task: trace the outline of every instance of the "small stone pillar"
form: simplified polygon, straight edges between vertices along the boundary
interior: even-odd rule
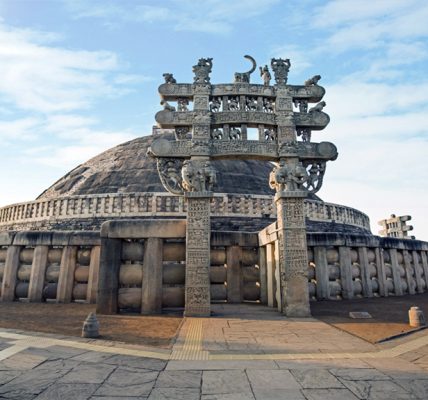
[[[414,307],[411,307],[408,313],[409,315],[409,325],[412,327],[418,327],[425,326],[426,322],[425,317],[422,310],[418,307],[416,306],[412,306]]]
[[[306,196],[306,192],[301,190],[293,191],[281,191],[276,193],[275,200],[277,208],[279,251],[279,260],[282,308],[282,312],[291,317],[306,317],[310,316],[310,312],[307,271],[308,265],[306,234],[304,207],[304,200]]]
[[[210,203],[212,195],[211,192],[186,192],[185,196],[187,203],[186,249],[186,272],[185,295],[185,310],[184,315],[188,317],[206,317],[210,316],[210,280],[209,276],[210,258]]]
[[[276,291],[275,272],[275,247],[273,243],[268,243],[266,246],[266,253],[267,275],[267,302],[269,307],[276,307],[277,305],[275,295]]]

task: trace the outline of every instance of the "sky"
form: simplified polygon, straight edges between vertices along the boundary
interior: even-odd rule
[[[133,138],[150,135],[155,113],[161,109],[157,88],[163,81],[162,74],[170,71],[179,82],[192,82],[192,67],[200,57],[213,57],[212,83],[232,82],[234,72],[249,70],[249,64],[244,55],[251,54],[260,65],[269,64],[271,57],[290,58],[291,64],[288,83],[300,84],[317,73],[323,77],[319,83],[326,88],[326,111],[332,122],[322,131],[313,133],[312,141],[332,141],[338,148],[340,158],[328,164],[323,186],[318,194],[323,200],[357,208],[369,216],[374,234],[380,229],[376,222],[391,215],[412,215],[413,235],[422,240],[428,240],[428,2],[417,0],[244,0],[237,1],[207,0],[200,2],[188,0],[149,1],[145,0],[0,0],[0,177],[1,181],[0,206],[35,199],[41,192],[74,167],[105,150]],[[263,83],[255,72],[252,83]]]

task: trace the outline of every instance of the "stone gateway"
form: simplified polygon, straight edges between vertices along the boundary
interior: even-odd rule
[[[106,151],[71,171],[48,188],[34,201],[7,206],[0,209],[0,301],[97,302],[97,312],[110,314],[131,310],[150,315],[171,309],[184,310],[185,316],[209,316],[212,302],[232,303],[255,302],[274,307],[290,318],[310,316],[310,301],[425,293],[428,279],[428,243],[412,239],[396,230],[407,232],[406,216],[384,222],[386,237],[372,236],[367,215],[350,207],[323,202],[317,195],[323,184],[328,162],[336,160],[338,153],[334,143],[313,141],[316,132],[325,128],[329,122],[320,75],[313,75],[301,85],[288,84],[288,74],[293,63],[288,59],[275,58],[257,69],[255,58],[246,56],[253,66],[246,72],[236,72],[232,83],[212,84],[210,75],[214,66],[213,58],[201,58],[193,67],[193,83],[182,83],[171,73],[163,73],[165,81],[159,88],[162,109],[155,116],[157,124],[151,136],[136,139]],[[250,82],[256,70],[260,84]]]

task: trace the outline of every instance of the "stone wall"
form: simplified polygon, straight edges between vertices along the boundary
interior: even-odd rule
[[[331,233],[309,233],[307,237],[308,251],[308,281],[311,300],[332,300],[349,299],[363,297],[386,297],[392,295],[399,295],[421,293],[427,291],[428,269],[428,243],[423,241],[386,238],[369,235],[355,235]],[[276,306],[277,289],[275,273],[277,264],[277,255],[275,250],[277,246],[276,222],[259,233],[259,238],[261,249],[269,274],[267,290],[271,300],[271,306]]]
[[[95,303],[97,295],[100,246],[99,234],[91,232],[28,232],[0,232],[0,299],[4,301],[25,300],[35,302],[46,301],[67,302],[79,301]]]
[[[119,218],[184,218],[186,214],[186,208],[185,203],[181,197],[163,193],[126,193],[122,194],[107,194],[63,197],[50,200],[40,200],[12,205],[0,208],[0,230],[100,230],[101,224],[109,220]],[[246,218],[254,224],[247,223],[247,227],[257,231],[271,222],[271,219],[276,218],[276,210],[271,196],[258,195],[226,194],[214,194],[211,205],[213,222],[218,218],[236,219]],[[305,214],[310,221],[324,223],[333,223],[337,225],[347,225],[363,231],[370,232],[369,218],[364,213],[349,207],[312,200],[305,200]],[[213,229],[220,230],[222,224],[218,224]]]

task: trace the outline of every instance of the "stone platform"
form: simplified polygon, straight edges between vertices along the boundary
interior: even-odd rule
[[[206,400],[223,399],[341,399],[425,399],[428,388],[428,331],[422,331],[406,337],[375,346],[314,319],[288,319],[263,306],[244,305],[228,306],[218,305],[213,307],[214,319],[186,318],[172,350],[126,345],[122,343],[72,338],[55,335],[43,335],[0,329],[0,398],[25,400],[59,399],[63,400],[104,399],[202,399]]]

